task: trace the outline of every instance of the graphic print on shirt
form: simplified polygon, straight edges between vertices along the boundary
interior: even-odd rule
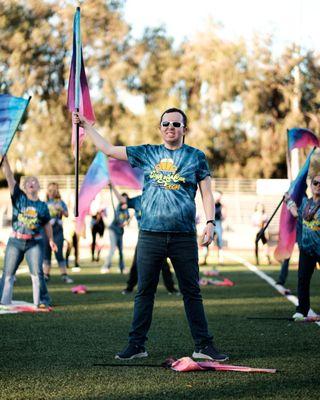
[[[22,209],[20,213],[18,215],[18,219],[19,227],[24,227],[32,230],[36,229],[38,221],[38,213],[36,209],[37,208],[31,207],[29,205],[29,207]]]
[[[179,190],[181,186],[179,182],[185,183],[185,178],[180,176],[180,174],[176,172],[178,168],[174,164],[173,159],[169,158],[161,159],[159,163],[155,165],[154,170],[150,173],[150,177],[153,181],[154,186],[158,186],[167,190]]]

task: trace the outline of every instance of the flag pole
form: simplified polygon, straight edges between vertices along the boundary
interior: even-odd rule
[[[281,200],[277,206],[275,210],[269,219],[265,226],[259,233],[257,236],[255,243],[258,243],[261,238],[263,237],[264,233],[268,227],[278,210],[282,204],[285,198],[285,196],[283,196]]]
[[[80,1],[77,7],[77,11],[79,14],[79,22],[76,31],[76,55],[75,78],[75,106],[76,112],[79,112],[80,94],[80,80],[81,58],[81,49],[80,26]],[[76,125],[76,136],[75,157],[75,217],[79,217],[79,122]]]
[[[11,139],[7,149],[7,151],[6,153],[2,155],[2,158],[0,163],[0,167],[2,166],[4,159],[4,158],[6,155],[14,138],[18,127],[22,119],[25,114],[28,107],[31,99],[33,97],[31,96],[30,95],[26,104],[26,106],[22,115],[21,116],[19,123],[18,122],[17,127],[14,134]]]

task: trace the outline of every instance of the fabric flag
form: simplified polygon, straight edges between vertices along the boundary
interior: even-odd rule
[[[98,152],[89,168],[87,173],[82,184],[79,195],[79,215],[76,219],[76,230],[78,234],[82,233],[84,226],[84,221],[87,214],[89,214],[90,208],[91,203],[99,192],[110,182],[109,173],[107,163],[107,158],[102,152]]]
[[[120,160],[109,158],[109,165],[110,179],[113,185],[121,186],[126,187],[132,189],[142,189],[143,184],[144,174],[142,170],[138,168],[132,168],[127,161]]]
[[[92,123],[96,120],[91,102],[88,84],[85,71],[82,50],[80,26],[80,8],[78,7],[74,16],[73,33],[73,48],[69,80],[67,106],[71,112],[79,110],[80,114],[84,115]],[[73,125],[72,134],[72,147],[74,148],[76,141],[76,125]],[[80,148],[85,136],[84,131],[80,126],[79,131],[79,142]]]
[[[314,146],[319,147],[319,140],[315,134],[310,130],[302,128],[293,128],[288,131],[288,150],[291,151],[295,148],[305,148],[310,145],[310,146]]]
[[[296,239],[296,220],[288,209],[286,203],[283,202],[280,216],[279,231],[279,237],[278,244],[275,250],[274,255],[277,260],[281,262],[291,256]],[[291,184],[288,192],[291,198],[296,204],[298,208],[301,204],[306,191],[307,187],[306,181],[309,169],[310,163],[311,158],[316,148],[313,148],[310,152],[304,164],[295,180]]]
[[[197,362],[189,357],[183,357],[179,359],[174,361],[173,361],[171,365],[171,369],[178,372],[204,371],[212,370],[215,371],[233,371],[249,373],[251,372],[262,373],[276,373],[276,369],[254,368],[246,366],[242,366],[223,364],[218,363],[220,362],[210,361],[203,361]]]
[[[21,120],[27,107],[31,98],[27,99],[12,96],[8,94],[0,95],[0,155],[5,155],[6,154]]]

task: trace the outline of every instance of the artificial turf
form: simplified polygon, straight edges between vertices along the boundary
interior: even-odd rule
[[[226,264],[220,268],[221,273],[236,283],[235,287],[217,287],[209,286],[202,289],[210,330],[214,333],[216,344],[220,350],[230,355],[230,363],[255,367],[275,368],[279,371],[275,374],[253,374],[234,372],[203,372],[179,373],[161,368],[134,367],[98,367],[95,363],[122,363],[113,359],[115,354],[125,346],[132,316],[133,304],[133,295],[121,295],[127,277],[116,274],[101,275],[97,267],[89,262],[84,262],[80,273],[74,276],[77,284],[86,284],[90,292],[84,296],[71,294],[70,286],[61,282],[59,276],[54,275],[48,287],[56,305],[52,313],[5,315],[0,315],[0,396],[1,400],[50,399],[61,400],[68,399],[207,399],[300,399],[319,398],[319,370],[320,366],[319,345],[320,326],[278,320],[248,320],[247,316],[292,316],[295,307],[261,279],[240,265]],[[147,344],[149,358],[141,360],[132,360],[132,364],[160,364],[170,355],[177,357],[190,356],[194,349],[184,313],[181,296],[169,296],[161,283],[157,293],[153,320]],[[32,301],[30,277],[20,274],[15,286],[15,299]],[[320,275],[316,272],[312,282],[312,307],[320,312]],[[294,289],[296,284],[296,269],[292,267],[287,286]],[[277,278],[277,267],[264,267],[265,272]]]

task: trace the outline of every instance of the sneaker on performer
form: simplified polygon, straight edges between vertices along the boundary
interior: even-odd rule
[[[62,281],[65,283],[70,284],[74,282],[74,280],[66,274],[63,274],[61,277]]]
[[[106,274],[110,272],[110,268],[106,267],[107,266],[102,266],[100,270],[101,275],[102,274]]]
[[[224,361],[228,360],[229,358],[228,356],[219,352],[213,345],[213,343],[202,348],[197,349],[193,352],[192,357],[196,359],[204,359],[221,362]]]
[[[302,313],[298,312],[297,312],[293,314],[292,318],[296,321],[302,320],[306,318],[305,317]]]
[[[121,293],[124,295],[129,294],[133,293],[131,292],[133,291],[127,288],[124,289],[124,291],[123,289]]]
[[[146,351],[144,346],[137,345],[129,343],[127,347],[122,351],[116,354],[115,359],[124,360],[130,360],[136,358],[143,358],[148,357],[148,353]]]

